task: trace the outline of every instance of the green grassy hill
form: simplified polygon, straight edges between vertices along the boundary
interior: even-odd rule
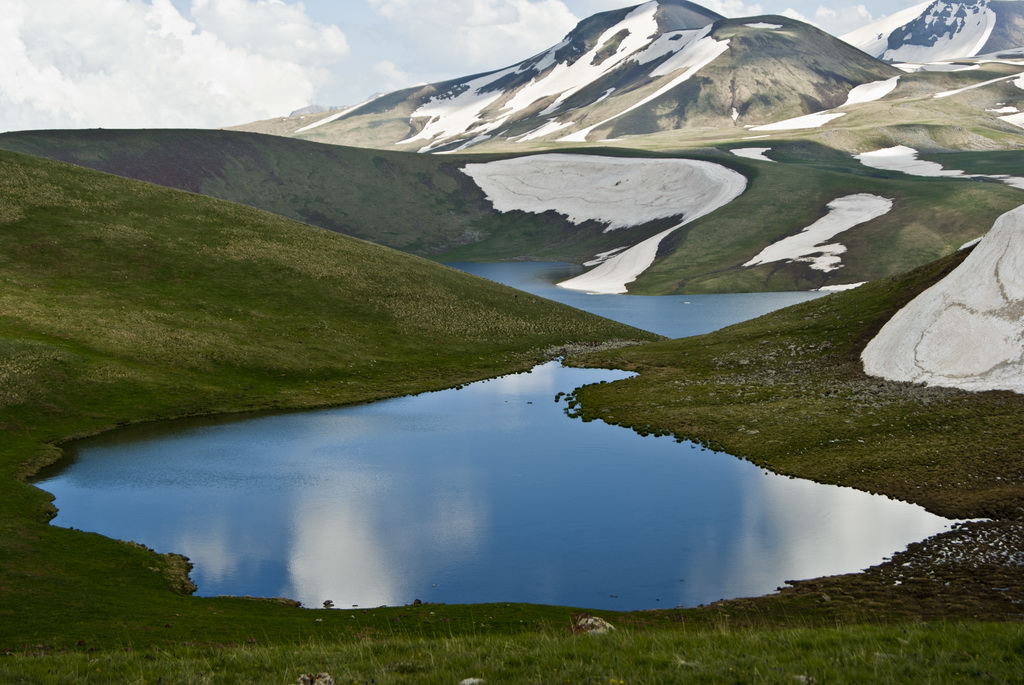
[[[298,628],[295,615],[281,627],[259,628],[266,617],[282,615],[282,607],[227,600],[192,601],[176,594],[189,592],[182,561],[102,537],[47,525],[53,511],[47,494],[23,482],[26,476],[59,456],[59,442],[128,423],[187,415],[353,403],[441,388],[530,367],[553,347],[571,343],[596,344],[615,339],[651,339],[655,336],[477,278],[423,259],[241,206],[5,151],[0,154],[0,474],[0,651],[39,643],[60,649],[76,642],[241,640],[245,634],[285,634]]]
[[[575,227],[556,214],[496,213],[473,181],[459,170],[464,164],[497,158],[489,155],[427,155],[338,147],[271,136],[222,131],[88,131],[23,132],[0,135],[0,148],[58,159],[121,175],[241,203],[433,259],[447,261],[560,260],[581,263],[600,253],[642,240],[676,223],[669,219],[606,234],[595,221]],[[814,289],[829,284],[858,282],[896,274],[947,254],[985,231],[995,218],[1021,202],[1021,191],[995,182],[921,178],[867,169],[848,155],[811,141],[773,141],[772,163],[744,160],[726,151],[736,143],[684,153],[686,157],[716,162],[743,173],[750,180],[746,192],[738,200],[676,232],[662,244],[656,263],[630,287],[636,294]],[[895,199],[894,211],[837,238],[848,248],[841,269],[826,274],[800,262],[777,263],[751,268],[741,266],[767,245],[808,226],[825,213],[828,202],[853,193],[872,193]],[[647,151],[592,148],[588,153],[636,156],[667,154]],[[1016,152],[986,152],[986,159],[1005,159],[1009,167]]]

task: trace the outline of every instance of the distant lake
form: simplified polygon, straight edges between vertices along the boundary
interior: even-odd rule
[[[671,296],[637,296],[606,294],[590,294],[553,285],[581,273],[583,269],[578,265],[556,262],[477,263],[459,262],[449,266],[608,318],[672,338],[703,334],[736,323],[754,318],[783,307],[820,297],[825,293],[815,291]]]
[[[60,513],[54,524],[98,532],[191,557],[200,595],[287,596],[314,607],[329,599],[342,608],[429,602],[528,602],[614,609],[670,607],[771,592],[786,580],[857,571],[951,524],[914,506],[849,489],[775,476],[744,461],[666,438],[643,437],[623,428],[568,418],[555,396],[584,384],[626,378],[626,372],[564,368],[554,361],[531,371],[450,390],[345,408],[234,419],[198,419],[130,427],[76,443],[62,466],[45,474],[36,484],[55,494]],[[669,335],[703,332],[808,295],[688,296],[676,300],[562,292],[575,298],[635,314],[664,301],[669,321],[642,326]],[[500,281],[535,278],[540,271],[560,265],[502,264],[496,273],[476,264],[472,269]]]

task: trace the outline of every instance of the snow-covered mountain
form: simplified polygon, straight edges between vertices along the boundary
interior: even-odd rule
[[[637,6],[597,14],[583,21],[556,46],[505,69],[391,93],[312,124],[307,120],[291,134],[317,141],[371,147],[390,147],[427,152],[459,150],[487,141],[596,141],[682,128],[748,126],[766,124],[843,105],[854,86],[893,78],[899,72],[806,23],[778,16],[731,19],[684,0],[655,0]]]
[[[880,59],[895,62],[934,62],[1014,51],[1024,48],[1024,3],[1019,0],[967,0],[962,2],[937,0],[916,5],[842,36],[843,40]]]

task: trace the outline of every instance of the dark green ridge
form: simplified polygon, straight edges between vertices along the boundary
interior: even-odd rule
[[[678,223],[673,217],[630,229],[607,232],[595,221],[576,227],[555,213],[495,212],[480,189],[460,169],[465,163],[491,161],[500,155],[431,155],[352,148],[235,131],[169,130],[124,131],[88,130],[19,132],[0,135],[0,148],[58,159],[112,173],[241,203],[440,261],[560,260],[581,263],[602,252],[649,237]],[[867,169],[848,155],[814,143],[772,141],[775,164],[741,159],[722,148],[686,153],[687,158],[718,162],[744,174],[750,183],[740,199],[678,230],[662,243],[656,263],[629,287],[631,292],[644,295],[813,289],[829,284],[858,282],[894,275],[950,253],[977,236],[1001,214],[1019,204],[1022,192],[999,183],[913,177]],[[843,234],[843,267],[828,274],[799,261],[746,268],[741,266],[767,245],[809,226],[826,212],[829,201],[853,193],[873,193],[894,199],[893,212]],[[590,148],[578,152],[624,156],[669,156],[633,150]]]
[[[438,265],[427,260],[236,205],[24,155],[2,151],[0,155],[0,485],[0,652],[38,643],[58,648],[88,643],[179,643],[184,640],[307,639],[314,626],[307,614],[274,604],[183,597],[190,589],[183,561],[97,535],[48,526],[53,511],[48,494],[23,482],[37,468],[58,458],[60,441],[129,423],[189,415],[347,404],[442,388],[529,368],[561,345],[600,345],[616,339],[651,340],[656,336]]]

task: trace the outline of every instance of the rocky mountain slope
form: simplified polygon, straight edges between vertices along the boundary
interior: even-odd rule
[[[728,19],[685,0],[654,0],[638,6],[601,13],[584,20],[555,47],[504,69],[386,94],[358,106],[335,112],[311,122],[309,117],[295,120],[290,128],[280,120],[239,127],[246,130],[289,135],[329,143],[431,152],[460,150],[492,140],[567,142],[599,141],[676,129],[762,125],[842,105],[855,86],[891,79],[899,72],[806,23],[778,16]]]
[[[969,0],[962,2],[948,2],[944,0],[934,0],[903,10],[843,36],[843,40],[880,59],[895,62],[935,62],[984,55],[999,56],[1002,52],[1019,56],[1024,48],[1024,3],[1017,0]]]

